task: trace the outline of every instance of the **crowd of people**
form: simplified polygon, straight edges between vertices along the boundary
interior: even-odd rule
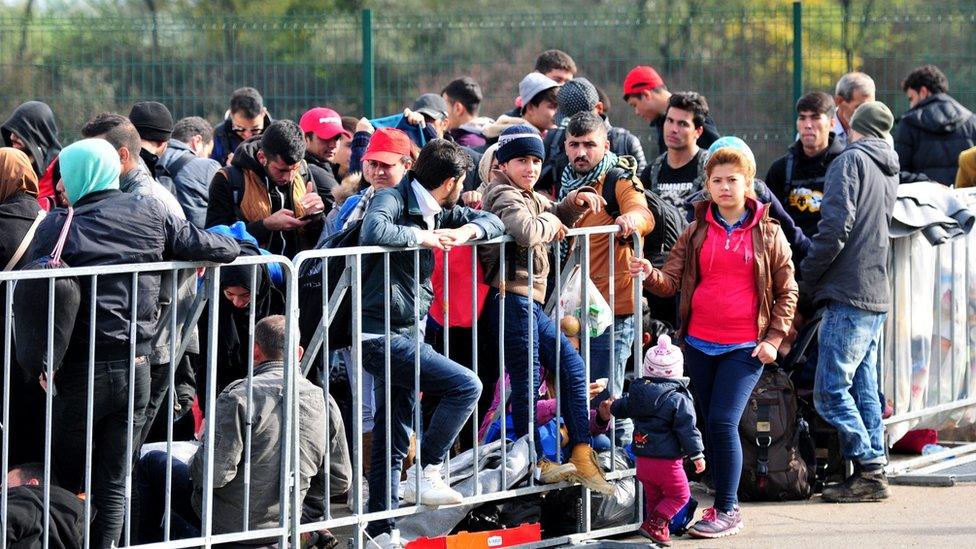
[[[138,264],[174,260],[228,264],[240,256],[281,255],[344,244],[422,249],[363,257],[361,370],[356,373],[351,349],[326,349],[363,399],[358,411],[322,389],[326,371],[297,380],[302,521],[324,520],[328,499],[348,492],[355,460],[366,470],[367,513],[410,503],[433,506],[462,503],[441,467],[455,450],[471,444],[466,428],[484,443],[488,424],[511,415],[515,439],[535,430],[532,473],[539,483],[577,482],[600,493],[614,493],[595,454],[613,444],[632,449],[649,510],[640,532],[658,542],[668,542],[670,522],[689,499],[684,460],[715,492],[715,502],[688,531],[693,537],[716,538],[739,533],[744,524],[737,496],[743,460],[737,425],[765,366],[784,356],[798,327],[822,310],[814,399],[818,414],[837,429],[854,474],[822,491],[827,502],[877,501],[889,497],[877,365],[879,337],[890,303],[887,263],[888,229],[899,183],[929,180],[956,187],[976,185],[976,116],[949,95],[947,78],[931,64],[915,69],[901,83],[910,107],[897,124],[866,73],[841,75],[833,94],[812,90],[795,103],[797,139],[759,180],[755,157],[745,141],[721,133],[702,93],[669,90],[657,69],[637,66],[623,80],[624,100],[650,127],[647,142],[657,143],[657,155],[645,156],[641,138],[609,122],[609,100],[562,50],[547,50],[517,86],[516,107],[492,120],[481,113],[482,87],[467,75],[420,97],[401,113],[374,119],[345,116],[326,106],[311,106],[297,121],[273,119],[259,91],[249,87],[234,90],[226,116],[216,127],[196,115],[177,120],[159,101],[137,102],[127,115],[100,112],[81,128],[82,139],[62,148],[54,114],[44,102],[24,102],[0,127],[0,262],[10,269]],[[58,309],[61,364],[22,363],[9,370],[8,539],[37,539],[44,452],[51,453],[51,541],[76,547],[88,525],[92,547],[161,540],[164,513],[173,538],[199,536],[205,489],[215,534],[277,526],[280,513],[283,389],[287,323],[281,268],[266,264],[221,267],[215,302],[194,327],[191,308],[205,274],[191,270],[102,276],[78,283],[74,312]],[[609,326],[580,345],[577,327],[546,310],[560,272],[588,241],[588,271],[581,274],[612,310]],[[479,304],[465,319],[442,317],[443,274],[464,247],[505,234],[512,242],[477,246],[478,272],[451,281],[450,300]],[[374,547],[400,547],[395,520],[381,518],[365,529]],[[172,416],[177,437],[187,439],[184,453],[139,452],[144,443],[161,440]],[[543,449],[541,428],[558,410],[566,427],[561,451]],[[643,290],[657,329],[635,324],[635,286]],[[567,237],[569,228],[616,227],[616,236]],[[642,377],[626,379],[634,348],[644,350]],[[364,439],[354,441],[345,419],[362,414]],[[45,448],[44,402],[52,398],[51,447]],[[478,365],[472,359],[472,316],[478,317]],[[172,468],[171,509],[163,509],[168,467]],[[92,500],[92,523],[85,526],[80,497]],[[634,234],[659,248],[635,254]],[[86,494],[86,452],[93,451],[90,493]],[[336,541],[323,531],[313,542],[325,546]],[[678,238],[662,245],[660,232],[668,229]],[[9,321],[19,334],[28,314]],[[472,297],[472,276],[484,289]],[[15,347],[43,344],[20,338]]]

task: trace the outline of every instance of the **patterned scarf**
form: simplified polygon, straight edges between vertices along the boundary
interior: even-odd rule
[[[605,156],[597,166],[589,172],[579,177],[573,169],[572,160],[570,158],[570,164],[566,166],[561,176],[561,180],[558,199],[562,201],[568,194],[584,186],[593,186],[601,177],[618,163],[618,156],[611,151],[608,151]],[[560,244],[560,261],[564,261],[569,249],[569,243],[564,239]]]

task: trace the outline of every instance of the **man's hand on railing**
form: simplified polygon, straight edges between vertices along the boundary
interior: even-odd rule
[[[637,227],[637,223],[630,214],[623,214],[616,218],[615,222],[620,228],[619,236],[626,238],[633,234]]]
[[[468,224],[459,228],[451,229],[438,229],[433,231],[440,239],[443,249],[449,250],[453,247],[461,245],[478,237],[478,230],[474,225]]]
[[[417,244],[419,247],[428,248],[434,250],[444,250],[446,249],[442,241],[442,236],[432,231],[417,230]]]

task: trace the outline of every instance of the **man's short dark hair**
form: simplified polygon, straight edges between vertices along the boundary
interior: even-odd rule
[[[255,88],[249,87],[243,87],[234,91],[231,97],[230,104],[230,110],[231,114],[241,114],[249,119],[257,118],[263,114],[264,110],[263,99],[260,93]]]
[[[483,99],[483,94],[479,84],[473,79],[469,77],[462,77],[452,81],[440,92],[452,101],[460,103],[470,115],[477,115],[479,107]]]
[[[527,104],[523,106],[523,111],[530,105],[537,107],[544,101],[549,101],[555,104],[558,104],[558,87],[552,87],[536,94]]]
[[[187,143],[194,137],[200,135],[204,144],[210,143],[213,139],[213,127],[204,119],[197,116],[181,118],[174,126],[172,135],[172,139]]]
[[[416,179],[425,189],[430,190],[438,188],[449,178],[460,178],[473,168],[473,162],[470,156],[456,143],[442,139],[434,139],[421,149],[420,153],[411,171]]]
[[[575,75],[577,71],[577,67],[571,56],[561,50],[555,49],[543,51],[537,58],[534,71],[544,74],[556,69],[565,70]]]
[[[105,112],[97,115],[86,123],[81,130],[82,136],[86,138],[100,137],[106,140],[117,150],[124,147],[129,151],[130,155],[138,155],[142,146],[142,141],[136,128],[128,118],[120,114],[111,112]]]
[[[795,111],[798,115],[802,112],[813,112],[819,115],[822,114],[830,118],[834,117],[836,110],[836,105],[832,97],[825,92],[818,91],[805,94],[796,102]]]
[[[669,109],[673,107],[693,113],[693,121],[695,128],[703,127],[706,118],[709,112],[708,106],[704,96],[696,92],[676,92],[670,97],[668,105]]]
[[[579,137],[587,135],[594,132],[602,132],[605,136],[607,133],[606,125],[602,118],[588,111],[582,111],[572,116],[569,121],[566,130],[568,134],[574,137]]]
[[[262,319],[254,325],[254,343],[269,360],[282,360],[284,356],[286,340],[285,334],[286,330],[286,318],[282,315],[272,315]]]
[[[923,86],[932,94],[943,93],[947,93],[949,89],[949,84],[946,76],[937,66],[929,64],[919,67],[911,71],[902,82],[902,91],[905,92],[909,89],[920,91]]]
[[[306,151],[306,143],[304,134],[298,125],[289,120],[277,120],[268,126],[263,133],[261,139],[261,149],[269,160],[276,158],[289,165],[298,164],[303,158]]]
[[[44,467],[42,463],[38,462],[30,462],[19,464],[9,468],[9,472],[17,471],[22,485],[27,483],[32,480],[37,480],[39,484],[43,482],[44,474]]]

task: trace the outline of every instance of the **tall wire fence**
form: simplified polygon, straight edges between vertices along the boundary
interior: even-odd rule
[[[645,125],[622,100],[622,79],[638,63],[656,66],[672,91],[692,89],[705,94],[721,133],[740,135],[755,148],[761,173],[795,138],[792,105],[797,92],[813,90],[831,91],[838,77],[848,70],[865,70],[877,81],[880,98],[898,114],[908,108],[899,83],[914,66],[934,62],[949,76],[952,94],[965,105],[976,109],[976,5],[970,0],[958,0],[909,8],[867,1],[868,11],[820,1],[755,9],[705,9],[690,1],[684,10],[661,13],[611,4],[585,13],[380,12],[246,18],[238,16],[92,17],[74,16],[0,17],[0,110],[7,113],[23,100],[36,99],[50,103],[69,142],[87,118],[106,109],[126,112],[136,100],[158,100],[168,105],[176,116],[201,115],[216,123],[223,117],[231,91],[246,84],[260,89],[274,117],[295,118],[312,105],[331,105],[344,114],[388,114],[400,111],[421,93],[441,90],[451,79],[468,74],[480,82],[485,93],[482,114],[493,117],[512,108],[519,80],[532,68],[537,53],[555,47],[572,54],[583,74],[606,93],[611,121],[643,138],[648,154],[656,150]]]

